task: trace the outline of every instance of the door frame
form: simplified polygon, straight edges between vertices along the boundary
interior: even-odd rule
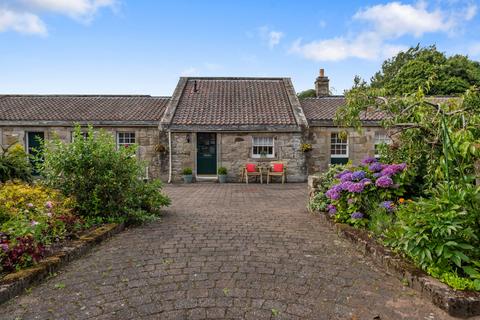
[[[30,149],[29,137],[29,133],[43,133],[43,138],[45,141],[46,137],[46,132],[41,130],[26,130],[24,136],[25,144],[25,152],[30,155],[29,149]]]
[[[35,134],[42,133],[43,135],[43,140],[44,142],[47,138],[46,137],[46,131],[38,130],[26,130],[25,132],[24,130],[25,149],[26,154],[29,156],[29,157],[28,161],[31,163],[32,167],[32,175],[36,176],[40,174],[37,172],[35,167],[31,161],[30,155],[31,156],[32,154],[30,153],[30,149],[29,134],[31,133]]]
[[[202,131],[200,132],[194,132],[192,135],[192,142],[194,145],[194,172],[195,178],[199,177],[198,170],[198,163],[197,154],[198,156],[197,144],[198,138],[197,140],[197,135],[203,133],[210,133],[215,134],[216,144],[216,171],[214,175],[200,175],[200,177],[208,177],[213,176],[217,177],[217,172],[219,165],[219,155],[220,151],[219,144],[220,146],[219,139],[222,136],[218,133],[213,131]]]

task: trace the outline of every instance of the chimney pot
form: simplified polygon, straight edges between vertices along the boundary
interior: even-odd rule
[[[320,77],[324,77],[324,70],[322,67],[320,70],[319,76],[320,74]]]

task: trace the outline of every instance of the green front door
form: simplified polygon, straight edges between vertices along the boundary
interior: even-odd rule
[[[27,141],[28,153],[31,157],[30,156],[30,161],[32,165],[33,169],[33,174],[36,175],[38,174],[36,167],[37,160],[41,160],[42,159],[37,157],[41,148],[42,141],[44,140],[44,133],[42,132],[28,132],[27,135]]]
[[[216,165],[217,167],[216,133],[197,133],[197,175],[215,175],[217,170]]]

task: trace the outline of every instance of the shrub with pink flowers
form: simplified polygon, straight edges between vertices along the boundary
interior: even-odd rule
[[[371,215],[381,207],[387,211],[392,212],[398,199],[403,196],[405,191],[404,185],[410,178],[406,164],[387,164],[379,162],[376,158],[367,158],[358,166],[346,166],[344,170],[336,175],[330,188],[325,192],[325,196],[329,199],[328,212],[336,221],[350,224],[356,226],[366,226]]]

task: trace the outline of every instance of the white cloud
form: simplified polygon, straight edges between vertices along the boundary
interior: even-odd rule
[[[284,35],[284,33],[279,31],[273,30],[266,26],[265,26],[258,28],[258,32],[261,39],[265,41],[269,48],[273,48],[279,44]]]
[[[282,32],[274,31],[270,31],[268,34],[268,44],[270,48],[272,48],[279,44],[282,37],[283,37],[283,33]]]
[[[338,36],[333,38],[316,40],[304,43],[300,39],[296,40],[290,48],[290,52],[295,53],[307,59],[318,61],[338,61],[350,58],[355,58],[373,60],[392,56],[407,47],[391,42],[405,36],[411,36],[419,38],[428,33],[441,32],[452,36],[464,22],[473,19],[477,12],[477,6],[471,3],[463,7],[458,4],[447,9],[438,7],[430,11],[425,1],[419,1],[414,5],[392,2],[364,8],[355,13],[352,20],[361,23],[353,32],[345,36]]]
[[[407,48],[399,45],[384,43],[382,38],[376,34],[371,32],[364,32],[351,39],[340,37],[329,39],[321,40],[303,44],[300,39],[294,42],[290,51],[298,54],[310,60],[319,61],[339,61],[351,58],[356,58],[368,60],[372,60],[389,57]]]
[[[471,43],[468,48],[468,54],[471,56],[475,57],[479,57],[480,55],[480,42],[473,42],[475,43]]]
[[[43,36],[47,35],[47,29],[45,25],[41,19],[37,16],[33,14],[25,12],[17,12],[3,8],[0,8],[0,32],[10,31],[10,30],[26,34],[34,34]]]
[[[364,21],[373,25],[373,29],[386,37],[398,37],[409,34],[419,37],[426,33],[442,31],[449,31],[452,27],[452,23],[448,21],[444,12],[437,9],[429,12],[424,2],[420,2],[415,5],[403,4],[396,2],[392,2],[382,5],[377,5],[358,11],[353,18],[359,20]]]
[[[41,15],[45,13],[50,13],[64,15],[85,23],[89,23],[101,8],[108,7],[115,10],[119,0],[2,0],[0,4],[0,32],[7,31],[14,31],[27,34],[46,35],[48,33],[46,24],[41,20]]]
[[[189,67],[185,69],[180,73],[181,75],[182,76],[198,76],[199,74],[199,70],[197,68],[193,67]]]
[[[100,8],[105,7],[113,7],[117,4],[115,0],[18,0],[25,8],[37,11],[43,11],[52,12],[69,16],[76,19],[85,20],[89,21]]]
[[[473,4],[471,4],[465,9],[464,16],[465,20],[469,21],[473,19],[476,15],[478,11],[478,9],[477,5]]]

